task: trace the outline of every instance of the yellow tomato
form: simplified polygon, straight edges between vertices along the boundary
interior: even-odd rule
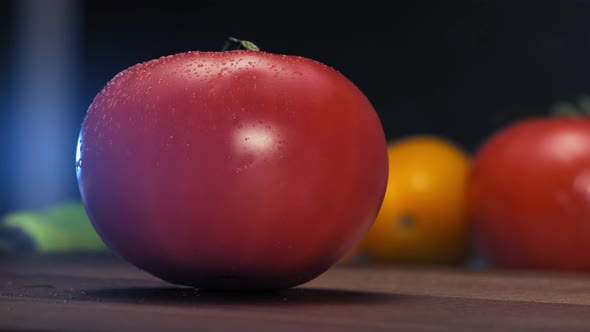
[[[372,261],[426,264],[449,264],[461,262],[468,255],[468,244],[466,208],[464,189],[470,167],[470,158],[463,150],[453,143],[441,137],[423,135],[403,138],[389,144],[389,177],[387,191],[380,211],[372,227],[361,243],[361,247],[365,255]]]

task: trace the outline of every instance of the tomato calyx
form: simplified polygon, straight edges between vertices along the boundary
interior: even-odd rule
[[[551,111],[551,116],[556,117],[590,117],[590,97],[584,96],[580,98],[577,103],[560,101],[554,104]]]
[[[255,44],[251,42],[246,40],[242,40],[234,37],[228,37],[224,46],[221,51],[238,50],[260,51],[260,48]]]

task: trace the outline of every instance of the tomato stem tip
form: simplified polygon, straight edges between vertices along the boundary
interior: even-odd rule
[[[228,37],[222,49],[222,51],[234,50],[241,50],[260,51],[259,47],[253,43],[249,41],[243,40],[233,37]]]

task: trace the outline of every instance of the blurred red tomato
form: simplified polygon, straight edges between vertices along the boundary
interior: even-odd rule
[[[112,250],[136,266],[170,282],[205,288],[273,289],[294,286],[316,277],[338,261],[360,241],[376,217],[386,188],[388,172],[387,146],[379,118],[368,100],[354,84],[332,68],[306,58],[248,51],[196,52],[174,55],[134,66],[116,76],[96,98],[90,107],[81,129],[78,165],[79,186],[90,218],[99,234]]]
[[[485,259],[493,265],[502,267],[542,269],[577,270],[590,271],[590,120],[582,118],[547,118],[522,121],[500,131],[483,144],[475,156],[469,183],[470,214],[475,224],[475,235],[476,243]]]

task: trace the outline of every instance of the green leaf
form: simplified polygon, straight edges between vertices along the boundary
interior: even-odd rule
[[[42,253],[77,252],[88,252],[107,251],[106,247],[95,231],[81,203],[67,203],[41,211],[28,211],[16,212],[6,215],[3,219],[2,223],[9,227],[19,228],[33,240],[38,251]]]

